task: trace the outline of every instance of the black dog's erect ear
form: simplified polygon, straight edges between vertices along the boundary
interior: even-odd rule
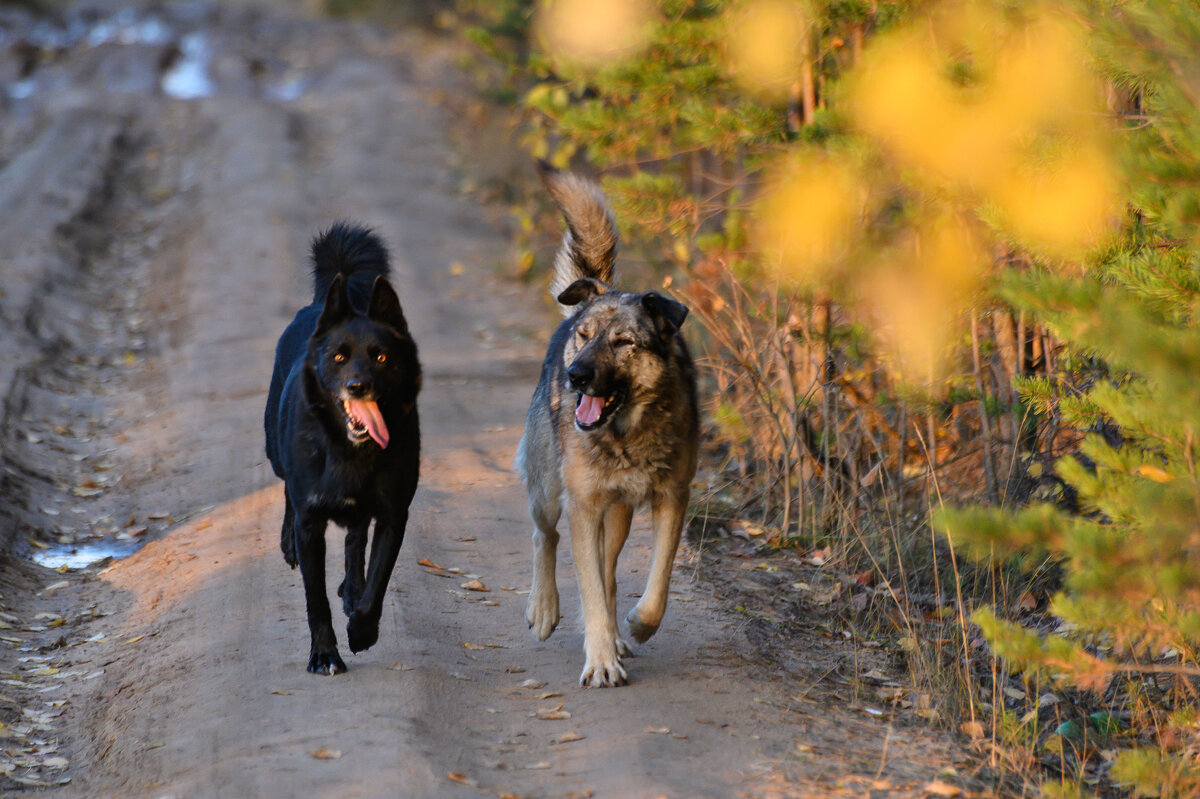
[[[653,290],[642,295],[641,302],[647,313],[662,323],[664,332],[672,334],[679,330],[689,312],[688,307],[672,299],[662,296]]]
[[[408,335],[407,323],[397,295],[385,277],[379,276],[374,281],[368,305],[367,316],[370,320],[388,325],[394,328],[399,332]]]
[[[591,298],[606,293],[610,288],[602,281],[591,278],[583,278],[573,282],[557,296],[557,302],[565,306],[574,306]]]
[[[324,306],[313,334],[314,337],[321,335],[331,327],[349,317],[352,311],[347,294],[344,276],[339,273],[332,280],[326,294]]]

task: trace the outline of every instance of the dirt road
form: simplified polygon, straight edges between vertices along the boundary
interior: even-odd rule
[[[39,27],[19,13],[0,18],[0,236],[3,276],[0,387],[5,389],[3,528],[21,554],[55,566],[146,544],[129,557],[59,573],[15,557],[3,576],[0,624],[0,791],[95,797],[403,796],[668,797],[915,795],[954,759],[952,748],[934,732],[862,707],[822,682],[842,657],[825,638],[802,639],[786,670],[759,662],[745,633],[746,616],[728,612],[690,546],[680,553],[667,621],[630,664],[630,687],[581,690],[582,630],[568,552],[560,564],[564,622],[547,643],[536,643],[523,623],[531,527],[510,463],[553,317],[541,286],[526,288],[493,277],[507,244],[481,209],[458,192],[445,131],[460,122],[430,99],[450,90],[453,53],[420,35],[195,2],[127,13],[70,11],[58,24]],[[277,548],[283,496],[262,451],[261,416],[275,338],[310,293],[304,259],[311,234],[336,218],[375,226],[392,248],[396,283],[425,365],[423,478],[375,648],[347,659],[350,672],[330,679],[305,673],[308,646],[299,573],[286,568]],[[640,589],[648,562],[648,536],[639,517],[619,575],[622,612]],[[330,530],[331,589],[339,578],[337,532]]]

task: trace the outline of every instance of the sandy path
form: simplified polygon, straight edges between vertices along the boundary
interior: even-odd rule
[[[220,88],[213,97],[184,101],[154,94],[154,47],[83,50],[54,67],[67,87],[117,73],[125,91],[62,92],[45,101],[35,126],[64,138],[67,148],[79,123],[63,123],[64,108],[120,128],[119,142],[93,148],[111,174],[106,195],[86,199],[105,244],[69,281],[40,289],[83,305],[120,287],[129,307],[107,303],[101,329],[136,313],[147,317],[126,373],[102,359],[62,377],[88,398],[70,406],[98,420],[83,453],[104,451],[125,479],[80,504],[117,519],[149,520],[151,542],[134,555],[18,605],[21,612],[63,614],[66,646],[43,653],[61,687],[44,694],[66,700],[47,729],[69,761],[63,796],[518,796],[691,797],[915,794],[949,759],[932,733],[884,724],[811,691],[817,673],[781,679],[750,661],[741,621],[722,612],[688,550],[680,554],[668,619],[630,665],[631,686],[601,691],[577,687],[583,635],[569,557],[559,564],[565,622],[545,645],[534,641],[523,620],[530,537],[523,492],[509,468],[546,334],[555,320],[540,295],[491,275],[507,245],[478,208],[456,192],[444,142],[448,117],[427,100],[451,59],[417,37],[236,12],[207,16],[190,11],[205,27]],[[392,247],[396,284],[424,361],[422,481],[375,648],[351,657],[338,624],[348,674],[326,679],[306,674],[307,640],[299,573],[286,568],[277,549],[282,495],[261,450],[261,415],[275,337],[310,292],[304,266],[307,243],[318,227],[341,217],[371,224]],[[621,568],[622,614],[639,590],[648,560],[648,539],[640,516]],[[16,450],[69,488],[80,476],[29,440]],[[266,85],[299,70],[305,83],[299,97],[271,101]],[[19,636],[12,657],[54,639],[60,631],[33,625]],[[118,329],[112,341],[80,334],[73,347],[125,350],[131,334]],[[340,539],[330,530],[330,589],[340,578]],[[423,559],[462,572],[445,578],[417,564]],[[62,578],[21,569],[39,587]],[[34,501],[19,520],[34,527],[41,521]],[[13,478],[27,495],[39,489],[29,475]],[[491,590],[460,589],[473,574]],[[248,58],[265,64],[267,78],[246,66]],[[567,716],[541,720],[538,709]]]

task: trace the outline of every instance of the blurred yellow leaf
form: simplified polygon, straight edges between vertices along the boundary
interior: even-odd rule
[[[549,53],[563,60],[586,66],[599,66],[635,55],[648,40],[649,26],[653,18],[653,6],[646,0],[606,0],[602,3],[585,0],[551,0],[542,6],[535,20],[535,33]]]
[[[862,223],[867,188],[846,164],[822,158],[802,157],[778,166],[759,206],[759,233],[763,249],[778,259],[781,269],[788,275],[805,280],[819,279],[827,273],[830,260],[845,252],[851,239]]]
[[[1159,468],[1148,464],[1142,464],[1136,471],[1137,474],[1159,483],[1168,483],[1174,481],[1174,476]]]
[[[799,76],[803,49],[802,45],[808,24],[802,12],[802,6],[794,0],[757,0],[740,9],[730,17],[726,25],[726,55],[732,76],[746,89],[769,98],[780,99],[786,97]]]
[[[1073,147],[1059,159],[1032,167],[1014,169],[996,184],[991,196],[997,201],[1007,227],[1024,242],[1051,255],[1063,257],[1078,257],[1088,247],[1096,243],[1106,230],[1112,227],[1120,206],[1110,157],[1097,146]]]

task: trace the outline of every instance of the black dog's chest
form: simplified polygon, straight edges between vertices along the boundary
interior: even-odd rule
[[[349,519],[376,515],[377,505],[377,490],[373,467],[374,459],[366,459],[369,463],[347,463],[327,458],[321,478],[317,480],[307,504],[311,507],[326,510],[335,521],[341,522],[338,516],[344,516]]]

